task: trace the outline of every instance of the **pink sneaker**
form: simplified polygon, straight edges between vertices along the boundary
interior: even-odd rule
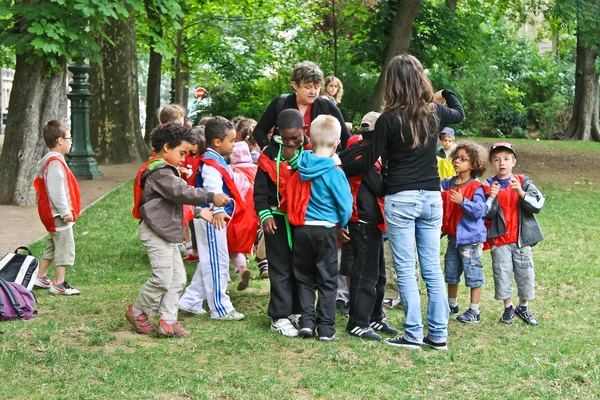
[[[142,334],[152,334],[157,331],[156,327],[152,324],[148,317],[148,315],[144,312],[138,316],[134,316],[132,309],[134,305],[129,305],[128,309],[126,313],[126,319],[134,326],[137,333]]]

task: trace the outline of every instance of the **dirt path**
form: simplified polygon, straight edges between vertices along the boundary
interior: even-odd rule
[[[1,256],[19,246],[25,246],[45,235],[46,231],[39,219],[36,206],[24,207],[0,205],[0,256]],[[103,174],[102,178],[98,180],[83,180],[79,181],[81,196],[82,208],[85,208],[109,192],[134,176],[140,164],[124,164],[122,165],[109,165],[100,166],[99,169]]]

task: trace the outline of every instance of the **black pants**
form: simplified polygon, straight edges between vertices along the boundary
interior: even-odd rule
[[[268,315],[273,319],[287,318],[290,314],[300,314],[300,304],[298,298],[298,294],[297,287],[292,265],[292,251],[289,245],[285,216],[274,213],[274,217],[277,228],[274,235],[264,233],[266,253],[269,264],[270,294],[270,299],[268,309]],[[291,232],[292,236],[294,228],[290,226]]]
[[[370,322],[381,321],[385,316],[382,309],[382,301],[384,297],[385,285],[386,280],[383,241],[382,233],[375,224],[357,223],[350,222],[348,226],[351,240],[343,246],[342,260],[347,260],[350,274],[350,303],[349,318],[347,329],[351,329],[357,326],[362,327],[368,327]],[[349,263],[349,259],[353,259],[353,263]]]
[[[297,280],[299,297],[301,308],[301,327],[313,329],[318,328],[318,336],[325,336],[329,337],[335,334],[336,295],[338,274],[337,251],[337,229],[318,226],[300,226],[295,228],[293,257],[294,273]],[[315,294],[318,290],[318,300],[315,314]]]

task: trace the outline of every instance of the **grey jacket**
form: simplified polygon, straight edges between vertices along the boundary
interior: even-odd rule
[[[520,248],[529,246],[533,246],[544,239],[541,229],[534,215],[540,212],[546,199],[529,178],[525,175],[522,185],[522,189],[526,194],[524,198],[520,200],[518,244]],[[496,238],[506,234],[505,218],[502,210],[498,203],[497,198],[494,199],[488,198],[487,203],[489,208],[486,217],[491,223],[488,232],[488,239]],[[491,185],[491,178],[486,180],[484,184]]]
[[[176,168],[165,162],[144,171],[141,177],[141,185],[143,189],[139,205],[139,211],[142,218],[154,232],[168,242],[173,243],[183,243],[183,203],[191,205],[213,203],[214,199],[214,193],[208,193],[205,189],[191,187],[181,178]],[[195,216],[199,215],[200,209],[195,207]]]

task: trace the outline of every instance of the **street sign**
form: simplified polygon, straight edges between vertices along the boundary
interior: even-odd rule
[[[201,99],[205,97],[206,93],[206,89],[202,87],[198,87],[195,92],[195,96],[199,99]]]

